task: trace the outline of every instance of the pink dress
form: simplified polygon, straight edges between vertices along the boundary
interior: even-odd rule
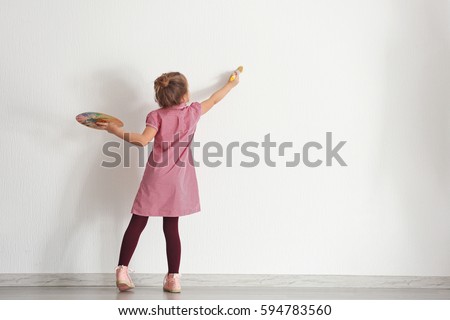
[[[151,126],[158,130],[154,138],[153,149],[149,157],[140,186],[131,209],[131,213],[142,216],[158,216],[177,217],[191,214],[200,211],[200,205],[197,179],[190,146],[196,129],[196,125],[201,115],[201,103],[193,102],[189,105],[184,103],[167,108],[161,108],[150,112],[146,119],[146,125]]]

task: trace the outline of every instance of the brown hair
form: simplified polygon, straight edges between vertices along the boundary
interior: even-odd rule
[[[179,72],[170,72],[168,73],[164,73],[160,76],[154,81],[155,100],[162,108],[166,108],[171,106],[180,104],[183,96],[188,92],[188,84],[187,80],[185,76]]]

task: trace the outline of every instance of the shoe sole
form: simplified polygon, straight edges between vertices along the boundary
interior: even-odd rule
[[[134,286],[130,286],[126,283],[122,283],[116,282],[116,285],[120,291],[126,291],[134,288]]]
[[[166,292],[175,293],[181,293],[181,289],[177,290],[169,290],[165,288],[162,289]]]

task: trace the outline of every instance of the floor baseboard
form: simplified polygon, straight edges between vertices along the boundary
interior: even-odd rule
[[[377,288],[409,288],[450,289],[450,277],[432,276],[428,277],[412,276],[372,276],[350,275],[308,275],[244,274],[182,274],[182,280],[183,286],[218,286],[273,287],[304,287]],[[0,286],[98,286],[115,286],[115,273],[1,273],[0,278]],[[165,274],[154,274],[132,273],[132,279],[138,286],[161,286]]]

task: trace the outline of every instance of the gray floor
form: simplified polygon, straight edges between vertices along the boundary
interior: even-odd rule
[[[120,292],[114,287],[0,287],[0,300],[450,300],[450,289],[402,289],[368,288],[324,288],[260,287],[183,287],[181,293],[166,293],[159,287],[138,287],[126,292]]]

